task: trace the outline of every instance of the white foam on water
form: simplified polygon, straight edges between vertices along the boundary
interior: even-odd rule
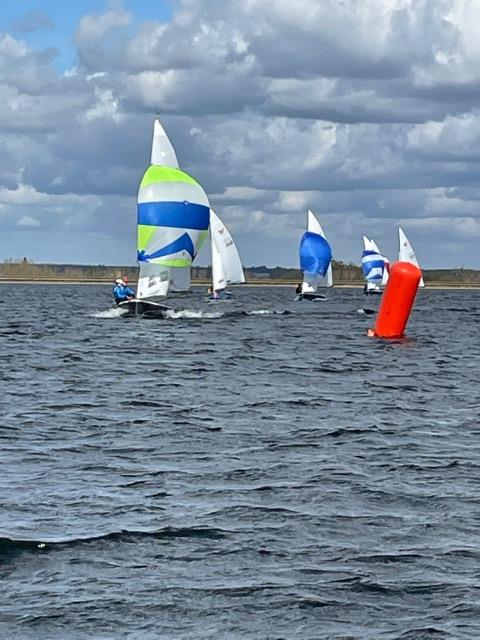
[[[283,312],[284,311],[279,311],[264,309],[257,309],[259,310],[254,310],[247,312],[247,315],[267,315],[282,314]]]
[[[113,319],[118,318],[122,316],[127,313],[128,313],[128,309],[123,309],[118,307],[116,308],[110,308],[106,310],[95,313],[92,317],[103,319]]]
[[[216,319],[224,316],[224,314],[220,312],[205,312],[198,310],[197,311],[185,309],[186,310],[175,310],[171,309],[164,312],[164,317],[170,319]]]

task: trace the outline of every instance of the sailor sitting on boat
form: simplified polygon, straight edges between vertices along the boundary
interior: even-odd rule
[[[114,284],[112,293],[114,298],[117,305],[124,301],[134,298],[135,292],[127,286],[127,283],[121,278],[117,278]]]

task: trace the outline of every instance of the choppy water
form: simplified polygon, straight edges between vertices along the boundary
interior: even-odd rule
[[[165,321],[126,319],[109,310],[109,287],[3,285],[0,289],[0,366],[2,419],[0,429],[0,637],[28,639],[345,639],[471,639],[480,637],[480,431],[479,426],[480,292],[421,291],[404,342],[387,343],[365,337],[372,320],[355,313],[365,302],[360,290],[333,290],[324,303],[293,303],[290,288],[240,289],[235,302],[206,304],[200,291],[174,302],[178,311]]]

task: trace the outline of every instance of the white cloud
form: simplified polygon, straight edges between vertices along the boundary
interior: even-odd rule
[[[29,227],[29,228],[41,226],[41,222],[37,219],[30,216],[24,215],[18,221],[18,226],[23,227]]]

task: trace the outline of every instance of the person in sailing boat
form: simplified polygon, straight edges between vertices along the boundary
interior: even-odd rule
[[[296,288],[295,291],[296,294],[298,295],[302,294],[302,283],[299,283]]]
[[[115,302],[117,305],[124,301],[131,299],[135,297],[135,293],[132,289],[128,287],[125,281],[121,278],[116,278],[112,291]]]

